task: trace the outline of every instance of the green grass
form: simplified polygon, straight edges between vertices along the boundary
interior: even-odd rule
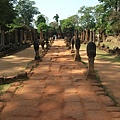
[[[6,84],[4,85],[0,85],[0,94],[4,93],[10,86],[10,84]]]
[[[96,58],[101,60],[113,62],[117,62],[120,63],[120,57],[116,55],[112,55],[112,54],[105,52],[107,51],[101,50],[100,51],[97,47],[96,52]],[[88,45],[82,44],[81,46],[81,50],[85,50],[86,52],[86,46]],[[116,46],[111,44],[111,48],[114,47]],[[109,44],[110,44],[110,43],[109,42]],[[82,57],[82,56],[81,55],[81,57]]]
[[[98,50],[97,48],[97,59],[100,59],[105,61],[116,62],[120,62],[120,57],[116,55],[113,55],[102,50]]]
[[[4,89],[3,85],[0,85],[0,91]]]

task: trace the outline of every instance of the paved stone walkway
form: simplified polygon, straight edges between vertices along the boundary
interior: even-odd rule
[[[85,73],[86,69],[84,65],[80,62],[75,62],[69,50],[66,49],[65,45],[63,40],[56,40],[48,53],[44,57],[42,62],[40,63],[38,67],[34,69],[33,74],[30,79],[21,83],[15,83],[8,89],[7,93],[0,97],[0,101],[3,101],[0,103],[1,111],[0,116],[0,120],[120,120],[120,108],[115,106],[113,102],[106,94],[100,84],[95,81],[87,81],[84,73]]]

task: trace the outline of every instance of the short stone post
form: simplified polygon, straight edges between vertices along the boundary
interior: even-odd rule
[[[80,39],[78,37],[78,29],[76,32],[75,40],[75,44],[76,52],[74,60],[77,61],[81,61],[81,58],[79,53],[80,45]]]
[[[48,36],[48,32],[45,36],[46,44],[46,48],[48,51],[49,47],[49,43]]]
[[[35,56],[35,60],[37,60],[42,61],[40,56],[39,55],[39,40],[35,40],[34,43]]]
[[[94,42],[90,41],[87,46],[87,50],[88,62],[88,71],[87,78],[92,79],[94,79],[96,75],[95,76],[94,65],[94,59],[96,55],[96,46]]]
[[[71,37],[69,35],[68,40],[68,49],[71,49]]]

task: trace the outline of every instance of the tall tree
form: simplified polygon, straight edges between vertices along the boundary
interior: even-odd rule
[[[44,22],[42,23],[46,23],[46,20],[44,15],[42,14],[40,14],[37,18],[36,23],[35,21],[37,27],[40,23]]]
[[[12,1],[13,0],[0,0],[0,25],[5,26],[7,24],[12,23],[15,18],[16,14],[15,9],[14,11],[14,6],[12,5],[14,5]]]
[[[67,18],[71,20],[74,26],[78,26],[79,22],[79,17],[76,13],[76,15],[73,15]]]
[[[26,0],[19,0],[19,1],[16,6],[17,13],[18,15],[16,19],[16,23],[23,25],[31,26],[32,24],[33,19],[34,15],[39,14],[38,8],[33,6],[35,5],[35,2],[34,1]]]
[[[57,27],[57,23],[55,22],[51,22],[49,25],[54,28],[56,28]]]
[[[53,18],[53,20],[54,18],[57,23],[58,26],[58,21],[59,17],[57,13]]]
[[[104,16],[108,17],[107,18],[107,20],[103,22],[106,22],[107,21],[108,25],[107,23],[107,28],[108,32],[111,31],[109,32],[116,33],[120,33],[120,28],[119,30],[120,26],[120,10],[119,12],[120,8],[120,0],[98,0],[103,4],[105,13]]]
[[[45,23],[43,21],[41,24],[40,22],[37,28],[37,29],[40,34],[40,30],[42,30],[44,34],[47,34],[50,27]]]
[[[78,10],[78,14],[80,15],[79,23],[80,22],[79,24],[85,29],[89,29],[87,28],[92,29],[95,27],[95,20],[93,12],[94,14],[94,7],[89,7],[83,6],[79,8],[81,9]]]
[[[64,19],[60,21],[60,25],[63,32],[66,33],[71,33],[71,35],[74,31],[75,26],[74,25],[72,20],[70,19],[72,18],[66,18],[68,19]]]
[[[97,4],[94,8],[95,10],[94,14],[96,22],[96,28],[98,29],[102,29],[100,30],[106,29],[107,25],[109,21],[108,16],[109,16],[109,12],[105,10],[104,5],[102,4],[98,5]]]

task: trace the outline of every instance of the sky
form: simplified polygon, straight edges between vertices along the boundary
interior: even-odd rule
[[[59,16],[59,20],[61,20],[65,19],[70,16],[77,14],[77,13],[80,8],[80,7],[85,6],[89,7],[90,6],[94,6],[98,4],[99,4],[98,0],[34,0],[36,4],[35,3],[35,7],[37,7],[41,13],[42,14],[48,17],[49,19],[49,23],[55,21],[53,18],[57,13]]]

